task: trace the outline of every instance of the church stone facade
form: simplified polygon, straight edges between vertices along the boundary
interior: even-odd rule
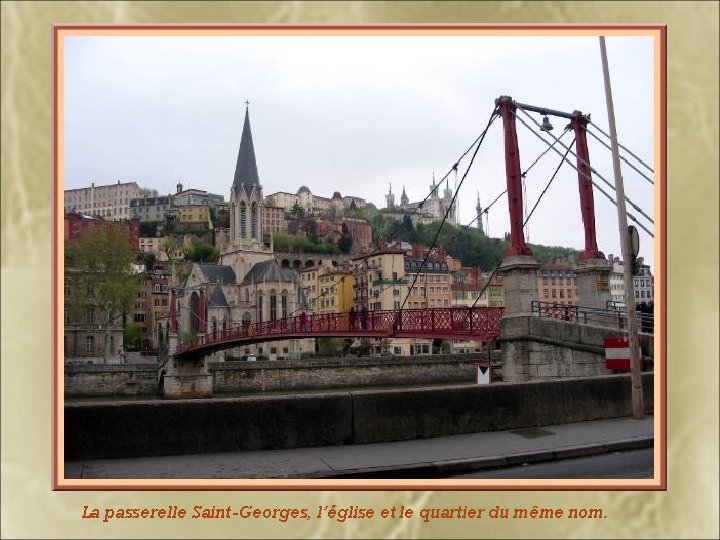
[[[297,271],[281,267],[275,262],[272,247],[263,244],[263,220],[264,200],[258,172],[248,112],[247,108],[230,196],[230,225],[229,240],[221,253],[219,264],[194,264],[180,292],[180,333],[190,337],[253,324],[276,320],[289,316],[298,316],[307,309],[307,303]],[[314,351],[314,339],[302,339],[258,344],[215,353],[214,360],[251,354],[261,355],[272,359],[296,358]]]

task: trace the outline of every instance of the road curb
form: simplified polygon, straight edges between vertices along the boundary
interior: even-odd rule
[[[518,466],[525,464],[546,462],[599,455],[607,453],[650,448],[654,447],[654,436],[645,436],[607,442],[572,446],[551,450],[534,451],[501,456],[490,456],[390,466],[364,468],[319,472],[310,476],[314,478],[423,478],[444,477],[468,472]],[[302,476],[308,478],[307,474]]]

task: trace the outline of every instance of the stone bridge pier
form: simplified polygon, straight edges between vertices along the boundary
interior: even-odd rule
[[[537,298],[537,264],[532,256],[518,255],[505,258],[501,266],[504,275],[505,313],[501,321],[501,348],[503,381],[516,382],[605,375],[613,373],[605,367],[604,338],[609,337],[622,337],[627,334],[617,328],[617,317],[594,316],[593,325],[561,321],[532,312],[531,305]],[[608,281],[611,267],[604,259],[590,259],[582,261],[577,269],[578,291],[581,306],[605,310],[610,296]]]
[[[161,380],[161,393],[163,397],[172,399],[191,398],[204,398],[212,396],[212,376],[208,368],[208,361],[203,357],[181,360],[175,357],[175,353],[178,343],[178,335],[170,333],[167,359],[162,366],[159,376]]]

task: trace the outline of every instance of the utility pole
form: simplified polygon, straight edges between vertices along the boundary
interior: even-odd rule
[[[620,169],[620,163],[613,102],[610,83],[606,48],[604,36],[599,37],[605,89],[612,153],[615,184],[617,199],[618,221],[624,270],[626,312],[628,320],[628,333],[630,353],[631,380],[632,390],[632,416],[636,419],[644,419],[644,405],[641,372],[641,362],[638,338],[638,327],[635,312],[634,286],[632,269],[630,239],[627,218],[624,184]]]

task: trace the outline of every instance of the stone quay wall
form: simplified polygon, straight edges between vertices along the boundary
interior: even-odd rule
[[[397,386],[430,385],[474,382],[476,377],[475,363],[488,358],[484,355],[439,355],[427,356],[348,358],[339,359],[265,362],[224,362],[212,363],[209,368],[213,376],[213,392],[272,391],[284,391],[373,386]]]
[[[489,431],[506,430],[628,416],[632,413],[630,375],[609,376],[484,385],[473,384],[426,388],[401,388],[385,390],[340,391],[298,395],[254,396],[228,398],[65,403],[64,432],[65,458],[70,461],[89,459],[240,451],[385,442]],[[644,373],[642,377],[645,409],[648,414],[653,412],[653,373]]]
[[[64,365],[64,385],[66,397],[99,396],[154,395],[158,394],[158,364],[100,364]]]
[[[488,361],[487,352],[480,355],[442,355],[399,357],[352,357],[309,360],[246,362],[242,361],[222,362],[209,362],[207,369],[211,381],[213,393],[312,390],[369,386],[401,386],[470,383],[476,380],[475,363]],[[92,364],[88,365],[66,365],[64,377],[66,397],[139,395],[153,396],[159,394],[158,364],[113,364],[103,365]],[[167,366],[168,375],[164,383],[166,387],[183,382],[181,377],[171,377],[175,372]],[[493,362],[499,362],[499,353],[493,353]]]

